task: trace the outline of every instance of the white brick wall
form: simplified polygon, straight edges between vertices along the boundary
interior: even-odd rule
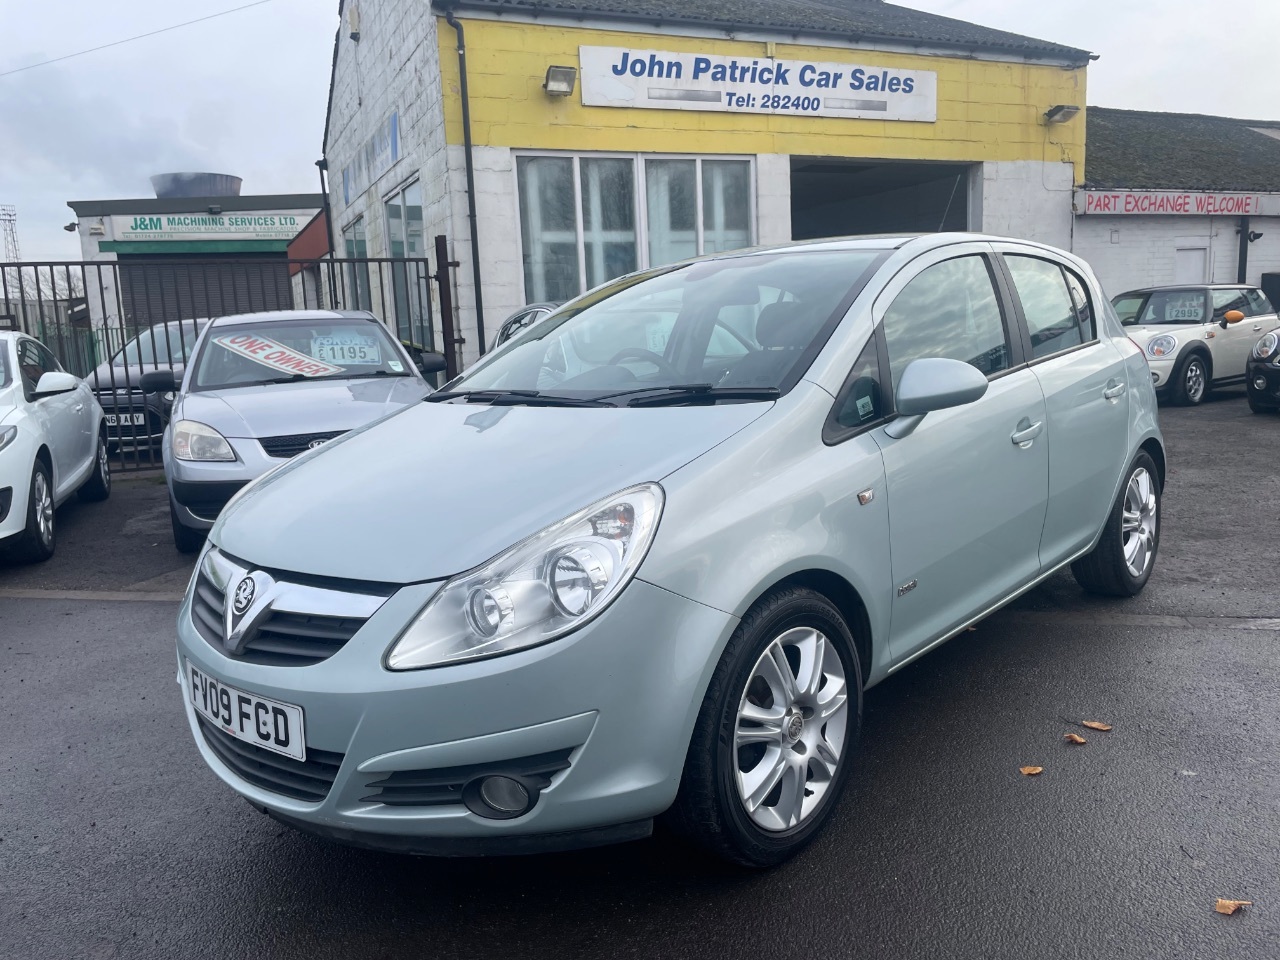
[[[986,233],[1041,242],[1069,250],[1071,244],[1073,167],[1067,163],[1028,161],[983,162],[980,184],[972,184],[971,203],[976,208],[980,203],[981,221],[971,214],[971,224]]]
[[[1133,288],[1175,282],[1176,250],[1181,247],[1202,247],[1208,250],[1209,279],[1214,282],[1235,282],[1237,278],[1238,238],[1236,217],[1136,216],[1106,216],[1090,215],[1075,218],[1074,251],[1092,265],[1104,287],[1112,295]],[[1262,273],[1280,271],[1280,218],[1252,218],[1251,230],[1263,233],[1263,238],[1250,245],[1246,281],[1257,284]]]

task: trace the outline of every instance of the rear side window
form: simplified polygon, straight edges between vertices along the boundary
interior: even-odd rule
[[[1250,307],[1245,290],[1241,289],[1211,290],[1213,309],[1213,320],[1220,321],[1224,319],[1226,313],[1233,310],[1237,310],[1247,315]]]
[[[1011,356],[995,286],[986,259],[973,255],[948,260],[926,268],[906,285],[886,311],[883,322],[893,386],[895,390],[907,365],[917,358],[942,357],[966,361],[989,377],[1011,367]]]
[[[1087,287],[1081,278],[1068,269],[1063,268],[1064,273],[1080,325],[1083,342],[1090,342],[1097,339],[1097,328],[1092,301],[1089,296]]]
[[[1077,310],[1063,270],[1055,263],[1037,258],[1018,255],[1006,255],[1005,259],[1021,303],[1031,339],[1033,357],[1038,359],[1083,344]]]
[[[1252,316],[1266,315],[1275,313],[1275,309],[1271,304],[1266,296],[1261,291],[1254,289],[1246,290],[1246,296],[1250,305],[1251,310],[1246,310],[1246,314]]]

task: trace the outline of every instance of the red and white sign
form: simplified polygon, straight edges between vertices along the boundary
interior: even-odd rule
[[[213,338],[213,342],[223,348],[278,371],[310,377],[324,376],[344,372],[345,368],[321,361],[270,339],[245,333],[224,335]]]
[[[1078,192],[1076,212],[1085,214],[1126,215],[1248,216],[1280,216],[1280,194],[1158,191],[1108,191],[1086,190]]]

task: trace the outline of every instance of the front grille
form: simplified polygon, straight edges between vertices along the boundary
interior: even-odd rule
[[[319,750],[308,746],[305,761],[298,761],[239,740],[220,730],[204,717],[198,715],[201,731],[206,743],[222,763],[244,780],[263,789],[295,799],[317,803],[323,801],[332,787],[344,757],[342,753]]]
[[[333,431],[260,438],[259,442],[269,457],[285,459],[290,458],[309,449],[312,443],[328,441],[340,436],[347,431]]]
[[[323,616],[272,610],[250,632],[240,654],[229,654],[223,646],[226,597],[202,570],[197,578],[192,607],[193,623],[198,633],[222,654],[241,661],[268,666],[304,666],[321,662],[339,651],[366,622],[365,618]]]
[[[363,801],[395,806],[428,806],[462,804],[463,789],[467,783],[479,777],[501,775],[523,778],[539,791],[548,787],[554,775],[569,768],[573,747],[560,750],[506,761],[421,770],[396,771],[379,780],[369,782],[367,786],[375,792],[360,799]]]

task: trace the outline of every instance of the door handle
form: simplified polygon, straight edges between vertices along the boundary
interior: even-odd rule
[[[1023,449],[1029,448],[1035,438],[1039,436],[1043,428],[1043,420],[1032,423],[1025,416],[1018,424],[1015,430],[1011,435],[1011,442]]]
[[[84,408],[83,404],[76,404],[74,407],[74,412],[78,413],[82,412]]]
[[[1125,382],[1113,380],[1109,382],[1103,393],[1103,397],[1109,401],[1113,401],[1117,399],[1126,392],[1127,386]]]
[[[1263,325],[1260,323],[1253,325],[1253,331],[1258,332],[1263,329]]]

